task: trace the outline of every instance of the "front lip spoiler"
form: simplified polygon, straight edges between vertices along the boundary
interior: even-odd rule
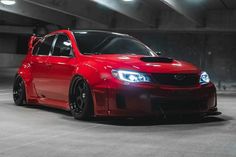
[[[211,109],[208,111],[201,114],[204,116],[217,116],[222,114],[222,112],[220,112],[219,113],[218,108],[213,108],[215,109]],[[163,118],[166,119],[168,116],[168,112],[166,115],[166,113],[160,106],[159,110],[160,108],[160,112]]]

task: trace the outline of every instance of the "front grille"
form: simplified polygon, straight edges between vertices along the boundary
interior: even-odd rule
[[[153,77],[156,82],[157,83],[161,85],[177,86],[182,87],[191,87],[196,86],[199,82],[199,75],[197,74],[152,74]]]

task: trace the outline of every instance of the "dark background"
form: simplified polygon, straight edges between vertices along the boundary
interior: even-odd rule
[[[155,51],[161,51],[163,56],[172,57],[181,60],[187,61],[192,63],[204,70],[208,71],[214,81],[232,81],[236,80],[236,39],[236,33],[187,33],[189,32],[181,33],[159,32],[144,32],[120,31],[123,33],[127,33],[137,38],[142,41]],[[0,43],[1,53],[21,54],[24,55],[27,53],[27,46],[30,35],[18,35],[0,34]],[[14,64],[15,66],[19,64],[17,60]]]
[[[7,6],[0,3],[0,68],[15,68],[19,66],[27,51],[28,40],[32,34],[45,34],[60,29],[99,29],[130,34],[143,42],[156,51],[161,51],[163,56],[173,57],[180,60],[189,61],[209,73],[213,81],[217,83],[224,82],[229,89],[236,86],[236,52],[236,0],[154,0],[135,0],[131,2],[127,2],[120,0],[109,1],[105,0],[94,1],[90,0],[44,0],[40,1],[34,0],[17,0],[16,4],[12,6]]]

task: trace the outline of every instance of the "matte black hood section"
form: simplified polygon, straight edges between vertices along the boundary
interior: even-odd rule
[[[173,59],[164,57],[144,57],[140,58],[141,61],[149,63],[172,63],[173,61]]]

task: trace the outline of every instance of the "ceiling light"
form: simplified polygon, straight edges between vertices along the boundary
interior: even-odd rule
[[[0,2],[5,5],[13,5],[17,2],[14,0],[1,0]]]

